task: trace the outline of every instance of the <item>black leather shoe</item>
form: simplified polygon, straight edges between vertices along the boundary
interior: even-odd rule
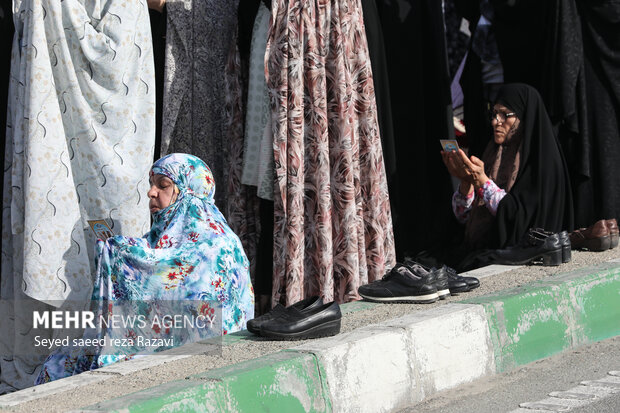
[[[553,235],[553,232],[547,231],[541,228],[531,228],[526,235],[527,241],[530,245],[535,245],[539,244],[544,241],[547,237]],[[562,263],[566,263],[570,262],[571,258],[571,243],[569,235],[567,231],[562,231],[558,234],[562,248]]]
[[[413,266],[418,265],[427,270],[430,274],[427,281],[435,285],[439,299],[444,300],[449,296],[451,292],[449,288],[449,283],[448,276],[442,268],[430,268],[419,263],[410,258],[405,258],[403,264],[403,265],[407,266],[409,270],[413,272]]]
[[[444,300],[449,296],[451,292],[449,288],[449,282],[447,274],[442,269],[432,268],[428,270],[431,276],[427,279],[435,285],[439,299]]]
[[[541,259],[543,266],[553,266],[562,264],[562,244],[558,234],[553,234],[548,236],[543,240],[537,240],[536,244],[527,246],[518,246],[510,248],[494,250],[490,251],[490,255],[493,261],[498,264],[513,265],[523,265],[532,263]]]
[[[480,285],[479,279],[474,277],[465,277],[458,275],[455,269],[444,265],[442,268],[447,275],[449,283],[449,288],[451,293],[455,294],[456,293],[466,292],[479,287]]]
[[[309,312],[324,304],[321,298],[317,296],[313,296],[298,302],[288,307],[278,304],[270,311],[247,322],[247,330],[254,334],[259,335],[262,324],[279,316],[291,308],[295,308],[303,312]]]
[[[418,264],[409,267],[403,264],[396,264],[396,266],[385,275],[382,279],[363,286],[359,287],[358,292],[364,298],[371,301],[387,303],[431,303],[438,300],[439,296],[431,273]]]
[[[338,303],[334,301],[314,308],[309,311],[302,311],[292,306],[289,307],[277,317],[266,322],[261,325],[260,332],[263,337],[281,340],[297,340],[323,337],[336,335],[340,332],[341,322],[341,312]]]

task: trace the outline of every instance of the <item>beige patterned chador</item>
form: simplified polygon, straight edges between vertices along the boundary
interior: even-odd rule
[[[3,299],[16,299],[14,314],[24,313],[30,306],[57,305],[60,300],[87,300],[92,292],[93,239],[86,220],[106,218],[112,225],[115,233],[138,237],[149,229],[148,192],[148,171],[152,160],[154,140],[154,80],[151,36],[146,2],[139,0],[14,0],[14,20],[16,28],[11,67],[3,207],[1,295]],[[24,358],[3,356],[0,360],[0,393],[33,384],[36,365]],[[16,320],[14,325],[5,321],[0,327],[2,339],[19,348],[22,340],[29,340],[29,335]]]

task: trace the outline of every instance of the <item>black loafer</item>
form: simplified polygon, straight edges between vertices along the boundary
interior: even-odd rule
[[[303,312],[310,312],[314,309],[324,304],[321,298],[317,296],[313,296],[295,303],[288,307],[278,304],[270,311],[247,322],[247,330],[256,335],[260,335],[261,326],[268,321],[278,317],[291,308],[294,308]]]
[[[282,340],[295,340],[316,338],[336,335],[340,332],[341,322],[341,312],[338,304],[334,301],[314,308],[310,311],[302,311],[292,306],[287,308],[285,312],[261,325],[261,335],[268,338]]]

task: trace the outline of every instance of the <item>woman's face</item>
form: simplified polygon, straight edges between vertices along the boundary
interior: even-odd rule
[[[491,121],[494,133],[494,140],[496,144],[500,145],[507,142],[512,136],[516,130],[519,124],[519,120],[514,113],[508,108],[500,104],[494,104]]]
[[[176,201],[178,190],[176,186],[172,180],[166,176],[161,174],[156,174],[151,177],[150,181],[151,187],[147,194],[150,199],[149,206],[151,214],[167,207]]]

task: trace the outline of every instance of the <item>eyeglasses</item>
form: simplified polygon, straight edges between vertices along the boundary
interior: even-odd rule
[[[499,123],[503,123],[505,122],[507,118],[514,117],[516,114],[513,112],[507,113],[500,111],[495,111],[495,110],[489,112],[489,117],[491,121],[495,120]]]

